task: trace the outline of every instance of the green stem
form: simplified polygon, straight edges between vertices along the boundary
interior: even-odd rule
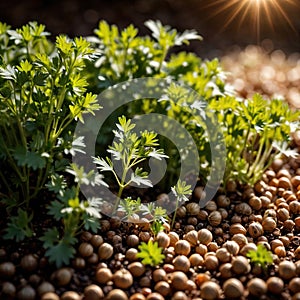
[[[175,209],[172,220],[171,227],[172,229],[174,226],[176,217],[178,206],[179,200],[178,202],[178,197],[176,197],[176,202]]]

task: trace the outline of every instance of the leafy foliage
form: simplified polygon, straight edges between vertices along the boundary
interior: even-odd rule
[[[277,154],[293,155],[294,153],[285,150],[286,145],[290,140],[290,134],[295,126],[299,128],[299,111],[292,111],[287,104],[281,100],[274,99],[270,101],[263,99],[261,95],[256,94],[250,99],[243,101],[233,97],[224,97],[210,101],[210,108],[216,112],[224,134],[227,151],[226,169],[224,178],[225,186],[227,181],[231,180],[235,180],[241,183],[254,184],[260,179],[263,173],[269,166]]]
[[[33,22],[14,31],[2,24],[1,40],[5,42],[0,47],[1,60],[0,67],[0,111],[2,115],[0,122],[0,128],[5,142],[1,147],[2,169],[7,179],[2,183],[6,188],[8,195],[25,200],[28,206],[30,199],[35,198],[43,187],[50,174],[55,172],[56,155],[72,147],[71,142],[67,136],[71,136],[74,120],[78,119],[82,121],[82,113],[92,113],[99,108],[96,99],[96,95],[87,92],[87,82],[83,72],[85,66],[84,61],[94,59],[94,53],[88,42],[82,38],[76,38],[72,40],[63,35],[56,37],[56,43],[52,44],[47,38],[48,33],[44,31],[44,26]]]
[[[49,261],[56,264],[57,268],[64,264],[68,264],[70,260],[76,252],[74,246],[78,240],[76,237],[82,228],[85,230],[90,230],[96,233],[99,228],[99,224],[98,220],[102,217],[99,212],[102,199],[96,198],[80,200],[79,196],[80,192],[80,187],[83,185],[89,185],[93,186],[98,185],[106,185],[101,175],[93,171],[87,172],[89,173],[84,172],[83,167],[79,168],[76,164],[71,164],[67,171],[74,176],[74,182],[77,183],[70,188],[68,188],[63,179],[62,176],[52,176],[51,180],[48,184],[49,189],[56,192],[58,200],[52,201],[48,208],[48,214],[58,221],[63,221],[63,234],[56,228],[48,229],[41,238],[43,245],[46,250],[45,255],[49,257]]]
[[[260,245],[257,245],[257,250],[249,250],[249,251],[246,256],[250,259],[252,263],[259,265],[264,269],[266,269],[268,265],[273,263],[273,261],[272,252],[268,251],[262,244],[258,244]]]
[[[175,211],[173,215],[172,224],[171,226],[173,227],[175,222],[176,216],[176,212],[180,204],[181,203],[190,200],[186,197],[192,193],[191,186],[186,184],[186,182],[179,179],[176,185],[177,186],[175,186],[171,188],[172,192],[176,198],[176,202]]]
[[[119,124],[116,124],[118,130],[114,130],[115,140],[112,146],[110,146],[108,152],[112,154],[113,160],[108,157],[106,159],[98,157],[94,159],[94,161],[98,167],[98,169],[102,172],[108,171],[113,173],[115,179],[119,187],[118,198],[120,198],[124,189],[132,183],[152,187],[152,183],[148,178],[148,173],[138,166],[143,161],[151,157],[160,160],[165,157],[162,149],[155,149],[158,145],[156,136],[158,135],[153,132],[144,131],[140,133],[140,137],[133,131],[135,124],[131,123],[131,120],[127,120],[125,116],[119,117]],[[114,165],[119,160],[121,164],[121,177],[120,179]],[[115,205],[115,210],[118,208],[119,202],[118,199]],[[135,170],[131,169],[135,167]]]
[[[142,260],[141,262],[145,265],[156,266],[163,262],[165,255],[161,253],[163,249],[159,247],[157,242],[153,242],[152,240],[149,240],[148,243],[142,242],[138,247],[140,251],[140,252],[137,253],[137,258],[141,258]]]

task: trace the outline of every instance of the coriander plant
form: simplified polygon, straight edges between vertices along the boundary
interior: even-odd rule
[[[1,134],[0,139],[0,186],[8,212],[12,215],[16,214],[24,220],[30,221],[31,200],[36,200],[50,176],[64,172],[69,163],[68,156],[76,147],[76,142],[72,142],[73,125],[76,120],[82,121],[82,113],[91,113],[99,108],[95,95],[87,91],[87,81],[83,72],[85,68],[85,61],[94,59],[94,51],[87,40],[82,38],[76,38],[72,40],[62,35],[58,36],[54,44],[47,38],[48,34],[43,25],[32,22],[19,29],[13,30],[7,25],[0,23],[0,127]],[[8,226],[6,237],[13,238],[17,228],[23,233],[22,237],[31,235],[28,225],[18,222],[12,217]],[[21,240],[21,235],[17,235]]]
[[[98,198],[94,198],[82,200],[80,196],[80,188],[82,185],[97,186],[101,185],[106,186],[102,176],[93,170],[86,173],[83,168],[72,163],[66,171],[74,177],[74,184],[68,187],[64,178],[56,174],[51,176],[51,180],[47,185],[50,191],[57,193],[57,200],[51,201],[48,210],[48,214],[59,223],[62,222],[63,228],[63,233],[56,227],[48,229],[41,238],[43,242],[43,246],[46,250],[45,256],[49,257],[49,261],[55,263],[58,268],[64,264],[68,264],[70,260],[76,252],[74,246],[78,241],[77,236],[81,229],[88,230],[96,233],[100,225],[99,220],[101,216],[99,212],[102,203],[102,199]]]
[[[152,184],[148,177],[148,173],[138,166],[140,163],[151,157],[160,160],[166,157],[164,154],[162,149],[156,149],[158,145],[157,133],[145,131],[142,131],[139,137],[133,130],[135,126],[130,119],[128,121],[125,116],[123,116],[118,118],[120,123],[116,124],[118,130],[114,130],[115,139],[112,146],[109,146],[108,152],[112,154],[113,159],[106,157],[105,159],[100,157],[94,158],[94,161],[101,172],[111,172],[115,179],[119,188],[117,195],[117,200],[114,207],[114,212],[118,208],[120,199],[125,188],[134,182],[137,186],[144,185],[152,188]],[[119,177],[115,165],[117,162],[121,162],[121,176]]]
[[[246,100],[242,100],[232,97],[222,97],[210,102],[209,107],[216,112],[224,134],[227,151],[226,167],[224,179],[225,187],[228,180],[235,180],[243,184],[255,184],[261,177],[264,171],[270,166],[276,155],[295,155],[294,151],[286,149],[287,145],[291,138],[290,133],[297,127],[299,127],[299,111],[293,111],[285,101],[276,99],[268,100],[257,94],[251,98]]]

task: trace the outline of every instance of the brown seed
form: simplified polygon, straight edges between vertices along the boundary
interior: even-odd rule
[[[4,262],[0,264],[0,277],[6,279],[10,278],[14,276],[16,270],[15,265],[11,262]]]
[[[3,296],[3,298],[14,299],[16,294],[16,287],[11,282],[7,282],[7,281],[2,283],[2,289],[1,293]]]
[[[152,293],[151,293],[145,298],[148,300],[164,300],[164,298],[160,293],[154,292]]]
[[[123,290],[119,289],[115,289],[111,290],[108,294],[106,298],[108,300],[128,300],[128,296],[127,295]]]
[[[228,252],[234,256],[236,256],[239,252],[240,248],[238,244],[234,241],[226,241],[223,245],[223,247],[227,249]]]
[[[144,265],[140,262],[132,262],[132,263],[128,265],[128,269],[130,272],[134,277],[138,277],[144,274],[145,270],[146,270]]]
[[[216,252],[219,248],[218,244],[215,242],[210,242],[207,246],[208,251],[211,252]]]
[[[187,295],[185,295],[187,294],[181,291],[178,291],[174,293],[171,299],[172,300],[187,300],[189,299]]]
[[[289,203],[289,211],[293,214],[300,214],[300,202],[298,201],[293,201]]]
[[[131,234],[127,236],[126,240],[126,244],[130,247],[137,247],[140,241],[138,236],[135,234]]]
[[[274,253],[280,258],[282,257],[286,257],[286,251],[284,246],[279,246],[274,249]]]
[[[187,204],[186,207],[187,214],[193,216],[197,216],[200,210],[200,207],[198,203],[191,202]]]
[[[274,277],[269,277],[266,283],[268,291],[272,293],[273,294],[281,294],[284,288],[284,283],[282,279],[278,277],[272,276]]]
[[[158,244],[158,246],[164,249],[168,247],[170,244],[170,237],[164,232],[159,232],[156,237],[156,240]]]
[[[234,275],[232,271],[232,264],[230,263],[226,263],[222,264],[219,268],[220,273],[222,278],[224,279],[228,278],[232,278]]]
[[[168,235],[170,239],[170,246],[174,247],[177,241],[178,243],[179,239],[179,236],[176,232],[172,231],[168,233]]]
[[[85,286],[84,292],[85,300],[99,300],[105,297],[102,290],[98,285],[92,284],[86,287]]]
[[[88,257],[92,255],[93,253],[93,247],[90,243],[84,242],[80,244],[78,249],[79,253],[82,257]]]
[[[188,278],[187,277],[185,273],[181,271],[176,271],[171,274],[171,285],[174,290],[185,290],[186,288]]]
[[[260,198],[256,196],[252,196],[249,200],[249,205],[250,205],[252,209],[256,210],[260,210],[262,207],[262,202]]]
[[[300,175],[295,175],[297,176],[293,176],[290,181],[292,182],[290,183],[294,186],[293,187],[297,188],[300,184]]]
[[[223,248],[219,248],[216,252],[216,256],[218,260],[222,263],[230,262],[231,260],[231,255],[226,248],[222,247]]]
[[[213,225],[214,227],[219,225],[220,224],[222,220],[222,216],[220,212],[218,211],[214,211],[210,213],[208,217],[208,221],[212,227]]]
[[[104,242],[102,236],[98,235],[93,235],[90,241],[92,245],[96,248],[99,248],[103,243]]]
[[[208,201],[205,207],[206,210],[210,212],[217,210],[217,203],[216,205],[215,201],[211,200],[209,201]]]
[[[160,294],[165,297],[171,293],[171,288],[168,282],[164,281],[160,281],[156,283],[154,287],[154,290]]]
[[[204,256],[208,251],[207,246],[203,244],[199,244],[197,247],[196,245],[195,252],[201,255],[202,256]]]
[[[173,261],[173,263],[175,270],[184,272],[187,273],[190,267],[190,262],[188,258],[184,255],[178,255]]]
[[[296,278],[292,278],[288,285],[289,290],[293,292],[291,293],[300,293],[300,278],[298,277],[294,277]]]
[[[186,255],[186,256],[190,253],[191,249],[190,243],[188,241],[184,240],[178,240],[180,241],[176,242],[174,249],[176,254],[181,255]]]
[[[248,204],[244,202],[241,203],[236,205],[235,208],[235,212],[238,214],[247,215],[247,216],[251,215],[252,211],[252,209],[249,204]]]
[[[242,298],[242,297],[244,293],[244,287],[240,280],[239,280],[235,278],[230,278],[225,281],[223,285],[223,290],[226,298],[232,299],[233,298],[238,299]]]
[[[240,275],[242,274],[246,274],[250,272],[251,268],[251,267],[247,258],[243,256],[238,256],[234,258],[232,262],[232,271],[236,274]]]
[[[193,231],[190,231],[183,236],[183,239],[188,241],[191,245],[191,246],[195,246],[199,243],[198,238],[198,234],[196,230],[191,230]]]
[[[138,250],[135,248],[129,248],[126,252],[125,257],[127,260],[132,261],[136,261],[137,259],[136,254],[137,256]]]
[[[278,239],[275,239],[271,241],[270,244],[272,251],[279,246],[283,246],[283,242],[282,241]]]
[[[225,195],[219,195],[217,198],[216,202],[218,207],[220,207],[225,208],[229,206],[231,202],[230,199],[230,198]]]
[[[285,208],[279,208],[277,211],[277,218],[281,221],[283,222],[290,218],[289,211]]]
[[[184,206],[180,206],[182,207],[177,208],[176,212],[176,216],[179,218],[185,218],[186,216],[186,207]]]
[[[231,235],[237,234],[241,234],[245,235],[247,232],[247,231],[243,225],[239,223],[235,223],[230,226],[229,231]]]
[[[155,282],[166,280],[167,277],[166,272],[164,269],[160,268],[159,269],[155,269],[152,273],[152,278],[154,281]]]
[[[294,252],[294,254],[295,258],[300,260],[300,246],[298,246]]]
[[[40,296],[46,293],[51,292],[55,292],[55,288],[54,287],[50,282],[46,281],[43,282],[38,286],[37,291],[38,295]]]
[[[56,293],[52,292],[47,292],[49,293],[46,293],[41,296],[41,300],[60,300],[60,298]]]
[[[252,278],[254,279],[249,279],[251,280],[247,283],[247,287],[250,294],[254,296],[258,296],[260,297],[265,294],[266,294],[267,290],[267,286],[265,282],[262,279],[258,278]]]
[[[190,263],[192,267],[194,267],[203,266],[204,262],[204,261],[203,257],[199,254],[197,253],[193,253],[189,258]]]
[[[296,267],[294,263],[290,261],[285,261],[287,260],[280,262],[278,267],[278,271],[281,278],[285,280],[288,280],[294,277],[295,277],[296,273]]]
[[[232,237],[232,241],[234,241],[239,245],[240,249],[245,246],[248,242],[248,240],[246,236],[244,234],[238,233],[239,234],[234,234]]]
[[[261,224],[257,222],[253,222],[249,225],[248,229],[248,233],[249,233],[251,237],[256,238],[264,234],[263,228]]]
[[[200,294],[203,299],[210,300],[219,299],[219,298],[221,294],[221,290],[220,286],[216,283],[212,281],[206,281],[208,282],[204,282],[201,286],[201,290]]]
[[[113,275],[110,269],[108,268],[101,268],[97,270],[95,275],[96,277],[97,282],[102,284],[106,284],[107,282],[112,280],[112,277]]]
[[[262,205],[263,208],[267,208],[271,202],[271,200],[273,197],[271,193],[269,194],[271,195],[267,194],[270,196],[266,197],[268,196],[260,196],[260,198]]]
[[[212,241],[213,237],[211,232],[207,229],[203,228],[198,231],[198,238],[199,242],[205,245],[207,245]]]
[[[128,270],[124,269],[120,269],[114,273],[112,279],[116,287],[120,288],[125,289],[129,288],[133,283],[133,278],[131,274]]]
[[[285,177],[283,177],[283,176],[279,178],[278,183],[278,188],[289,189],[291,190],[292,189],[292,185],[289,178]]]
[[[257,251],[257,248],[256,244],[253,243],[249,243],[243,247],[240,252],[241,255],[246,256],[249,251],[252,250]]]
[[[145,242],[147,243],[151,237],[150,233],[146,231],[141,231],[139,234],[139,238],[141,242]]]
[[[113,246],[108,243],[103,243],[103,245],[102,243],[98,249],[98,255],[101,260],[106,260],[112,257],[113,253]]]
[[[200,288],[203,283],[208,281],[212,279],[211,278],[209,274],[211,273],[208,272],[204,273],[200,273],[196,275],[195,282]]]
[[[34,300],[36,297],[36,293],[34,289],[29,285],[26,285],[20,289],[17,294],[17,299],[24,300]]]
[[[71,269],[69,268],[63,268],[56,270],[52,275],[52,276],[55,282],[58,286],[65,286],[69,284],[72,278],[73,273]]]
[[[197,218],[198,220],[203,221],[207,220],[208,214],[209,213],[205,210],[200,210],[200,211],[197,216]]]
[[[204,266],[205,266],[207,270],[212,271],[217,270],[218,266],[219,266],[219,262],[217,257],[214,255],[208,255],[212,252],[209,252],[205,255],[204,260]]]
[[[129,299],[130,300],[144,300],[147,298],[141,293],[135,293],[131,295]]]
[[[20,264],[23,270],[30,272],[34,271],[38,266],[38,261],[37,256],[32,254],[29,254],[22,257]]]
[[[262,224],[263,230],[267,232],[273,232],[274,230],[277,226],[277,224],[275,220],[273,220],[275,219],[271,217],[267,217],[263,219]]]

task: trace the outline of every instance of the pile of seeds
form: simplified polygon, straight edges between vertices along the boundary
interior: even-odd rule
[[[165,231],[153,238],[147,229],[140,226],[121,222],[118,217],[101,220],[101,232],[96,235],[86,232],[82,232],[75,259],[70,266],[52,270],[40,249],[32,254],[23,249],[21,253],[15,252],[11,253],[4,248],[0,249],[0,274],[2,286],[1,299],[35,300],[39,298],[43,300],[67,300],[128,299],[132,300],[195,299],[267,299],[300,299],[300,159],[291,159],[276,159],[260,181],[252,188],[248,186],[237,186],[232,183],[227,187],[227,194],[220,189],[215,198],[207,203],[205,207],[200,208],[199,201],[204,191],[201,186],[196,187],[191,200],[177,210],[177,219],[173,228],[165,227]],[[150,240],[155,239],[164,250],[165,258],[163,263],[155,267],[144,266],[136,256],[140,242]],[[266,268],[258,264],[253,264],[246,254],[251,250],[255,250],[261,244],[272,253],[273,263]],[[295,134],[295,147],[300,149],[300,134]]]
[[[299,88],[300,82],[300,53],[295,53],[288,56],[282,50],[273,50],[272,42],[267,40],[262,43],[262,47],[251,45],[242,50],[237,47],[221,59],[223,68],[228,72],[228,82],[231,83],[240,96],[244,98],[250,97],[257,92],[269,98],[280,98],[285,99],[295,108],[300,108],[300,92]]]

